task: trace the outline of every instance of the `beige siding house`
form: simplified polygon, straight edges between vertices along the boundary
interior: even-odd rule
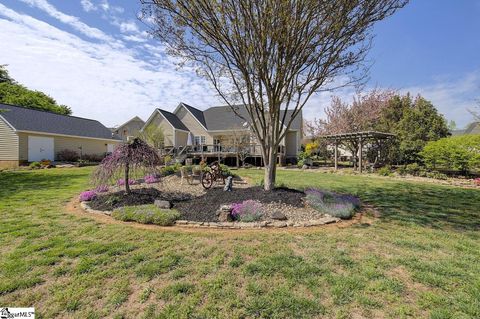
[[[181,102],[174,111],[170,112],[160,109],[156,109],[145,124],[144,129],[152,125],[162,128],[165,136],[165,148],[195,157],[208,158],[224,158],[237,156],[239,140],[243,145],[248,144],[250,157],[261,158],[260,147],[256,142],[245,118],[248,118],[245,107],[239,106],[233,111],[231,107],[227,106],[211,107],[203,111]],[[300,114],[293,121],[291,126],[282,142],[279,150],[281,162],[295,159],[301,150],[302,130],[302,115]],[[287,121],[291,115],[291,111],[287,111]]]
[[[15,167],[21,164],[45,159],[54,161],[58,159],[58,153],[64,150],[69,150],[77,152],[79,156],[91,155],[102,156],[112,151],[117,144],[121,142],[120,138],[116,137],[110,130],[97,121],[89,119],[63,115],[27,108],[3,104],[0,104],[0,167]]]
[[[128,141],[135,137],[137,137],[140,131],[145,124],[145,123],[142,119],[137,116],[136,116],[125,123],[111,130],[126,143]]]

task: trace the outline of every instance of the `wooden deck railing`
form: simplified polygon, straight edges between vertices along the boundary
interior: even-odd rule
[[[219,154],[224,155],[234,155],[238,153],[238,147],[234,146],[217,144],[205,144],[203,145],[198,145],[180,146],[176,147],[172,146],[166,146],[160,149],[160,155],[164,156],[169,155],[173,157],[178,156],[182,154],[201,155],[215,155]],[[252,144],[245,146],[241,146],[241,152],[250,154],[250,156],[261,156],[261,146],[257,144]],[[280,156],[285,154],[285,146],[281,145],[278,151]]]

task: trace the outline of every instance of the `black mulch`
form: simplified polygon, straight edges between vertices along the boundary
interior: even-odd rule
[[[222,188],[213,188],[208,190],[206,194],[199,197],[194,197],[184,193],[165,193],[153,188],[134,189],[130,195],[126,195],[124,191],[100,195],[90,202],[90,207],[97,210],[113,210],[119,207],[148,204],[153,204],[156,198],[173,202],[173,208],[177,209],[181,214],[180,219],[195,221],[218,221],[216,213],[221,205],[241,202],[245,200],[257,200],[263,203],[281,202],[296,207],[302,207],[305,194],[299,191],[285,188],[278,188],[270,192],[266,192],[260,187],[250,187],[248,188],[236,188],[231,192],[224,192]]]
[[[281,202],[292,206],[299,207],[303,206],[302,198],[306,195],[300,191],[284,188],[279,188],[267,193],[260,187],[250,187],[248,188],[237,188],[230,192],[224,192],[222,188],[215,188],[208,190],[205,195],[186,201],[174,201],[174,207],[182,214],[181,219],[196,221],[217,221],[216,211],[224,204],[229,204],[241,202],[245,200],[257,200],[263,203]]]
[[[144,188],[140,189],[133,189],[131,194],[127,195],[123,190],[115,193],[101,194],[89,203],[90,207],[97,210],[113,210],[120,207],[148,204],[153,204],[156,199],[167,200],[172,202],[191,199],[193,197],[183,193],[167,193],[161,192],[157,189],[153,188]]]

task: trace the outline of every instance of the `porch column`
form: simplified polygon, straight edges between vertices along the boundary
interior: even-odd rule
[[[336,172],[338,168],[338,142],[335,138],[334,158],[334,168]]]
[[[363,170],[363,141],[361,136],[359,139],[359,170],[361,174]]]

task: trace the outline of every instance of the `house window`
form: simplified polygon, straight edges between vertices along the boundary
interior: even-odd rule
[[[206,137],[204,136],[195,136],[194,139],[194,144],[197,145],[202,145],[206,144]]]

